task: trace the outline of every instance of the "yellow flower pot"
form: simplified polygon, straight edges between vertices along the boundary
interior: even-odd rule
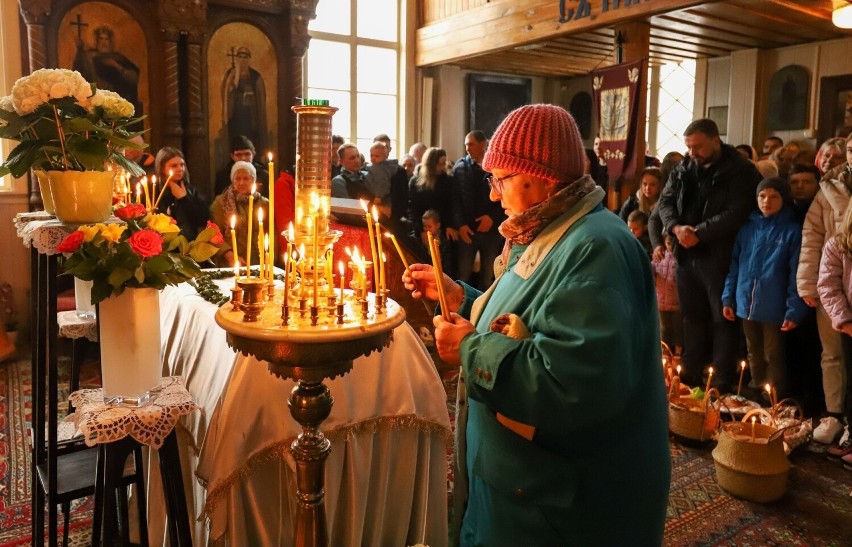
[[[39,190],[44,208],[47,213],[51,215],[55,215],[55,209],[52,196],[50,190],[49,182],[47,172],[40,170],[33,170],[33,173],[36,175],[39,187]]]
[[[82,224],[102,222],[109,218],[112,212],[112,201],[114,172],[108,171],[48,171],[47,174],[55,215],[60,221],[69,224]]]

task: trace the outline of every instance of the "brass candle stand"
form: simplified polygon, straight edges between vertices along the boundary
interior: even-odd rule
[[[359,300],[351,290],[346,292],[343,303],[338,303],[335,315],[321,314],[303,319],[290,315],[288,325],[282,325],[282,300],[265,301],[253,322],[245,320],[245,302],[237,309],[229,302],[216,312],[215,320],[227,333],[227,342],[234,349],[268,363],[269,372],[278,377],[297,381],[287,402],[292,416],[304,429],[290,447],[296,463],[297,509],[294,545],[329,545],[324,503],[324,464],[330,452],[330,443],[320,431],[320,426],[330,413],[334,400],[324,381],[344,374],[351,370],[355,358],[365,356],[390,344],[393,330],[405,320],[405,312],[394,300],[386,300],[384,313],[364,316],[363,311],[371,306],[375,309],[375,295]]]
[[[355,358],[381,349],[390,343],[393,329],[405,320],[404,310],[383,291],[379,296],[366,294],[369,285],[365,271],[371,262],[353,267],[353,288],[336,298],[330,264],[326,264],[328,252],[343,233],[329,229],[331,190],[331,117],[337,109],[329,106],[327,101],[304,99],[301,106],[292,107],[297,119],[295,222],[286,232],[288,244],[284,291],[260,279],[242,279],[238,283],[242,298],[235,291],[233,302],[220,307],[215,316],[216,321],[227,333],[227,342],[234,349],[267,362],[270,374],[297,381],[288,400],[291,415],[304,429],[290,447],[296,463],[297,509],[294,543],[298,546],[329,544],[324,504],[324,465],[330,451],[330,443],[318,429],[330,413],[334,400],[323,381],[349,372]]]

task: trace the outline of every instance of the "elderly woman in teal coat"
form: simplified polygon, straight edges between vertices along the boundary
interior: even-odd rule
[[[437,348],[442,359],[461,366],[467,398],[457,424],[456,510],[461,521],[456,529],[459,545],[661,545],[671,471],[668,443],[666,404],[654,283],[647,255],[619,218],[600,205],[605,193],[583,172],[584,150],[577,126],[566,110],[550,105],[530,105],[511,112],[494,133],[483,166],[491,175],[491,200],[500,200],[509,218],[499,228],[508,243],[495,264],[497,281],[483,294],[446,276],[441,279],[450,319],[435,317]],[[432,267],[416,263],[402,280],[415,297],[439,298]]]

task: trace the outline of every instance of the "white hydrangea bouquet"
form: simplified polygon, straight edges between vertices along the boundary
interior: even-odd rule
[[[12,87],[11,95],[0,98],[0,137],[20,142],[0,166],[0,177],[9,173],[16,177],[22,176],[30,169],[92,171],[102,171],[110,163],[136,175],[145,174],[138,165],[124,157],[123,149],[141,147],[129,140],[140,133],[128,129],[142,118],[133,118],[134,108],[132,104],[112,91],[97,89],[95,85],[85,80],[79,72],[65,69],[40,69],[18,80]]]

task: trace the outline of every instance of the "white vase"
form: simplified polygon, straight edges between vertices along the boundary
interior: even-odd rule
[[[105,401],[136,406],[144,404],[148,399],[148,392],[157,386],[161,377],[162,369],[159,306],[159,291],[152,288],[128,288],[121,295],[109,297],[99,304],[99,313],[102,381]]]
[[[91,301],[91,293],[93,282],[91,281],[86,281],[75,277],[74,279],[75,287],[75,306],[77,314],[80,318],[89,319],[95,319],[95,306]]]

